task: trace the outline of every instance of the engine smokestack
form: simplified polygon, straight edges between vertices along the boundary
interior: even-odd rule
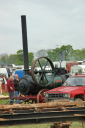
[[[26,22],[26,17],[27,16],[23,15],[22,14],[21,19],[22,33],[23,46],[23,50],[24,64],[24,71],[25,75],[29,75],[29,66],[28,53],[28,48],[27,39],[27,35]]]

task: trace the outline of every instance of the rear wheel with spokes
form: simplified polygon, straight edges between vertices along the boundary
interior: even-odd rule
[[[45,57],[40,57],[36,59],[35,60],[32,65],[31,72],[32,77],[34,81],[36,84],[36,85],[40,86],[45,87],[49,86],[52,81],[54,77],[54,66],[52,62],[49,58]]]
[[[37,103],[40,103],[44,102],[43,96],[42,96],[45,91],[48,91],[48,89],[43,89],[39,91],[37,95]]]

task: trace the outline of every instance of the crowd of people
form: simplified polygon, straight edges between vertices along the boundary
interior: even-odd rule
[[[19,94],[19,81],[18,74],[15,74],[15,80],[14,78],[11,73],[9,78],[7,78],[4,74],[2,77],[2,83],[6,85],[5,88],[5,92],[7,90],[9,94],[10,102],[9,100],[9,105],[12,105],[14,101],[14,95],[16,98]],[[18,101],[15,97],[15,102],[17,105]]]

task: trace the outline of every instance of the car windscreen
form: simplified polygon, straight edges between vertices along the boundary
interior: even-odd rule
[[[85,85],[85,77],[69,77],[63,84],[63,86],[81,86]]]

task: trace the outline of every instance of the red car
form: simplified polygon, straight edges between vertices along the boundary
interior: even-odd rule
[[[44,95],[45,96],[44,100],[47,101],[57,100],[58,98],[58,100],[61,99],[77,100],[84,100],[85,98],[85,74],[81,74],[79,75],[71,76],[65,81],[61,87],[58,87],[45,92]]]

